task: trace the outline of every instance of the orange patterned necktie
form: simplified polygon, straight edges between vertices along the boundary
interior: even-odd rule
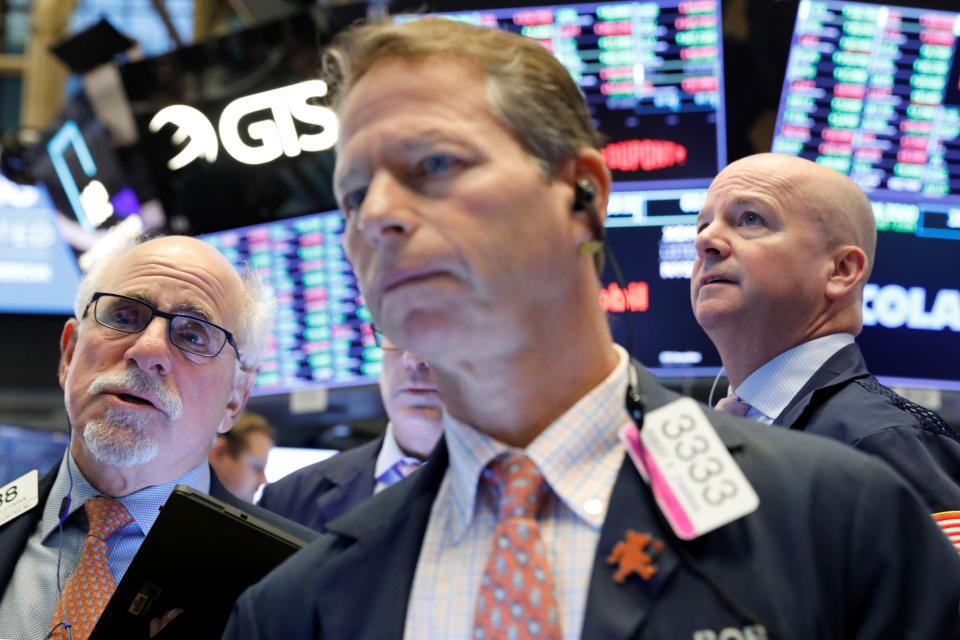
[[[475,610],[473,638],[477,640],[509,639],[514,640],[561,640],[562,634],[552,575],[536,517],[550,491],[549,487],[533,462],[524,455],[509,455],[494,460],[489,466],[489,473],[484,473],[484,480],[500,488],[498,523],[494,534],[492,551],[483,576]]]
[[[133,517],[121,503],[110,497],[98,496],[88,500],[84,506],[89,520],[89,532],[77,568],[64,587],[51,624],[52,638],[58,640],[66,640],[68,636],[65,626],[57,626],[67,622],[72,626],[72,640],[86,640],[116,587],[108,565],[106,539],[113,533],[133,521]]]

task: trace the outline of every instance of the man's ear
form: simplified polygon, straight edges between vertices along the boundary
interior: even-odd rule
[[[225,413],[224,418],[218,429],[218,433],[226,433],[231,429],[236,419],[241,412],[255,384],[256,378],[256,371],[247,371],[241,370],[232,385],[225,409]]]
[[[857,288],[860,283],[866,276],[868,268],[868,261],[865,252],[859,247],[852,245],[843,245],[836,248],[832,256],[832,269],[828,276],[827,284],[825,293],[828,300],[833,301],[839,300]]]
[[[612,179],[611,174],[599,150],[591,148],[581,148],[575,158],[571,158],[561,169],[561,178],[570,185],[573,194],[577,193],[578,184],[586,182],[593,194],[589,211],[576,205],[576,194],[571,199],[571,213],[583,222],[583,232],[577,234],[577,243],[596,239],[594,230],[598,225],[601,229],[607,216],[607,207]],[[589,216],[593,215],[597,216],[592,221]]]
[[[58,369],[58,378],[61,388],[65,387],[66,374],[73,357],[79,335],[79,321],[75,318],[70,318],[66,322],[63,328],[60,340],[60,348],[61,354]]]

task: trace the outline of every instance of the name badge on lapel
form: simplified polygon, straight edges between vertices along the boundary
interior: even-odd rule
[[[0,488],[0,526],[38,505],[38,473],[36,469],[31,471],[10,483]]]
[[[632,422],[621,428],[619,435],[641,476],[650,484],[657,503],[677,536],[685,540],[691,540],[755,511],[759,505],[758,496],[697,403],[688,397],[670,403],[646,414],[642,431]]]

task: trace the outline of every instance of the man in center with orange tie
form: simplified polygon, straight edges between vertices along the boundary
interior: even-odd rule
[[[601,306],[594,252],[601,243],[611,179],[583,96],[564,67],[541,45],[517,35],[436,18],[361,26],[340,35],[331,52],[339,83],[336,194],[346,220],[343,243],[377,326],[398,345],[429,361],[446,407],[443,439],[422,469],[327,526],[329,533],[290,559],[238,599],[224,638],[418,639],[549,638],[799,638],[952,637],[959,631],[960,559],[926,512],[915,493],[883,463],[825,439],[777,430],[760,431],[744,420],[708,410],[667,390],[613,341]]]

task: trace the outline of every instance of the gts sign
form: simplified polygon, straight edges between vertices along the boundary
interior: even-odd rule
[[[303,152],[314,152],[333,148],[337,137],[338,125],[335,113],[330,108],[310,103],[312,99],[327,96],[327,84],[321,80],[309,80],[303,82],[238,98],[227,105],[222,112],[218,122],[219,142],[230,156],[243,164],[256,165],[268,163],[283,155],[294,157]],[[201,157],[210,164],[217,160],[219,148],[217,133],[205,115],[194,107],[179,104],[166,107],[154,115],[148,126],[150,132],[157,133],[169,124],[176,125],[171,140],[175,146],[187,143],[166,165],[171,171],[178,171]],[[245,116],[269,110],[269,115],[246,124],[246,136],[259,144],[248,144],[241,135],[240,125]],[[319,133],[297,135],[295,120],[323,128]]]

